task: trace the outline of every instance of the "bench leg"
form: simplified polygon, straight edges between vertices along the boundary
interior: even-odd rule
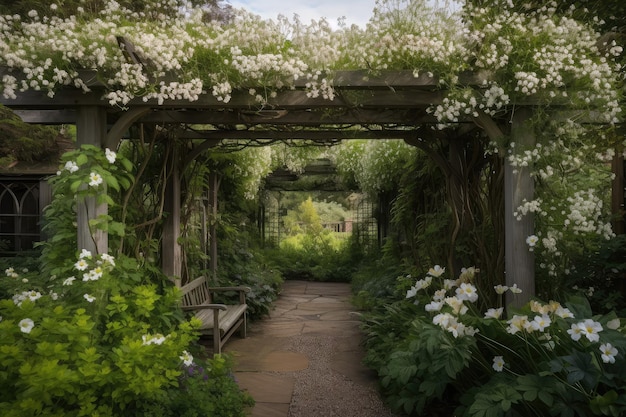
[[[240,332],[240,336],[243,338],[246,338],[247,336],[247,313],[244,313],[243,318],[243,322],[241,326]]]
[[[221,333],[219,325],[219,311],[214,311],[213,319],[214,321],[213,334],[213,338],[214,354],[220,354],[221,352]]]
[[[219,330],[216,332],[214,332],[213,338],[213,342],[214,354],[220,354],[221,352],[221,340]]]

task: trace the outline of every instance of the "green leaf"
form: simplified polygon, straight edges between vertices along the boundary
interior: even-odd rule
[[[570,355],[562,358],[568,365],[564,368],[567,372],[567,379],[568,383],[573,384],[580,382],[589,390],[593,389],[601,375],[600,371],[596,367],[593,363],[591,354],[574,350]]]
[[[124,223],[119,222],[111,221],[108,226],[108,229],[109,233],[122,237],[125,236],[125,227]]]
[[[126,171],[132,171],[133,166],[130,160],[129,160],[125,158],[120,158],[119,160],[122,165]]]
[[[115,190],[119,192],[120,190],[120,186],[115,176],[111,175],[105,175],[104,177],[106,184]]]
[[[88,161],[88,156],[82,153],[76,157],[76,161],[75,161],[78,166],[81,166],[87,163]]]
[[[76,193],[82,184],[84,184],[85,183],[81,180],[76,180],[70,184],[70,190],[72,193]]]

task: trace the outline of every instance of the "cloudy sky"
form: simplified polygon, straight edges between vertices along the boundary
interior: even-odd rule
[[[367,23],[372,14],[375,4],[375,0],[230,0],[229,2],[233,7],[246,9],[253,13],[257,14],[266,19],[275,19],[280,13],[292,19],[294,14],[298,14],[302,22],[307,23],[312,19],[318,20],[324,16],[332,26],[336,26],[337,19],[345,15],[347,25],[356,24],[362,27]]]

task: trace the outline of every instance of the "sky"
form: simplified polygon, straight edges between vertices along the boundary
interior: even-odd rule
[[[347,25],[356,24],[364,28],[371,16],[376,2],[375,0],[231,0],[227,2],[237,8],[244,8],[253,13],[259,15],[265,19],[275,19],[280,13],[291,19],[294,14],[298,14],[300,19],[304,23],[309,23],[311,19],[318,20],[324,16],[333,27],[337,27],[337,19],[345,16]]]

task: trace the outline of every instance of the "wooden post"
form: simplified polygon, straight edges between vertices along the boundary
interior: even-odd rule
[[[86,249],[94,253],[108,253],[108,234],[101,230],[90,231],[89,220],[94,219],[101,215],[106,215],[109,207],[105,204],[96,204],[95,198],[87,198],[85,201],[80,203],[77,208],[77,250]],[[102,147],[106,138],[107,130],[106,108],[98,106],[80,106],[77,110],[76,128],[77,132],[77,145],[80,146],[86,144]]]
[[[182,261],[181,247],[178,241],[180,234],[180,180],[177,161],[178,157],[175,147],[172,151],[171,159],[167,162],[171,171],[166,183],[164,210],[167,214],[163,226],[162,251],[162,266],[163,272],[173,280],[176,286],[180,287],[181,283]]]
[[[534,217],[531,212],[518,220],[514,214],[524,201],[532,201],[534,197],[534,181],[530,174],[532,167],[513,167],[507,158],[504,165],[505,205],[505,284],[510,287],[516,284],[523,292],[519,294],[514,294],[507,292],[506,304],[515,308],[520,307],[527,303],[535,293],[534,256],[526,242],[527,237],[534,234]],[[514,152],[535,148],[536,138],[530,120],[532,113],[529,108],[517,108],[512,118],[511,139],[515,146]]]
[[[616,154],[613,159],[612,164],[612,171],[614,175],[612,183],[612,208],[613,220],[612,224],[613,230],[617,235],[626,233],[625,220],[626,220],[625,211],[625,192],[626,188],[625,177],[625,170],[623,151],[623,147],[619,146],[616,150]]]
[[[216,234],[217,228],[218,202],[217,197],[218,199],[219,178],[217,173],[213,171],[209,175],[209,192],[208,192],[210,216],[209,234],[210,238],[210,266],[211,278],[215,283],[217,279],[217,269],[218,265],[217,260],[217,238]]]

